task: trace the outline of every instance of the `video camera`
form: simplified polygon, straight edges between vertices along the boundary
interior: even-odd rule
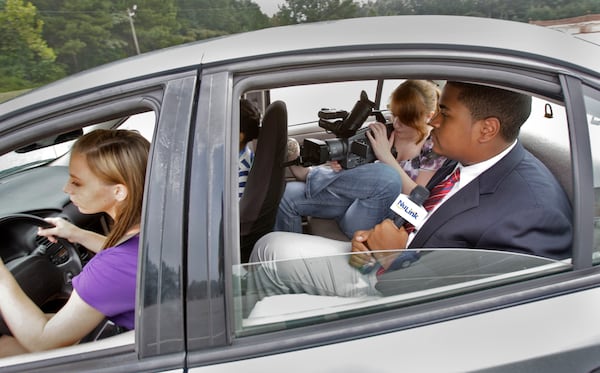
[[[323,109],[319,111],[319,126],[336,135],[337,138],[323,140],[308,138],[304,140],[300,153],[300,164],[304,166],[318,165],[333,160],[337,160],[344,169],[351,169],[361,165],[375,161],[376,157],[366,134],[370,129],[361,127],[370,115],[374,115],[377,121],[386,124],[388,138],[393,128],[393,123],[388,123],[380,110],[375,110],[375,103],[370,101],[364,89],[360,95],[360,100],[356,102],[350,113],[343,110]]]

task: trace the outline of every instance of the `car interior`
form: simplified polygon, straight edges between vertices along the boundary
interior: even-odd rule
[[[335,315],[339,317],[346,312],[352,314],[358,310],[370,309],[374,310],[383,305],[400,304],[423,294],[415,291],[411,294],[403,294],[399,296],[374,299],[351,300],[334,297],[313,296],[305,294],[289,294],[268,297],[257,303],[248,317],[237,316],[236,331],[239,335],[258,333],[265,328],[288,328],[294,324],[291,320],[308,320],[314,322],[315,318]],[[573,173],[571,163],[571,150],[565,108],[561,102],[551,99],[533,96],[532,114],[522,128],[519,138],[526,148],[544,163],[556,177],[572,203],[574,199],[573,192]],[[327,139],[336,136],[317,126],[317,112],[321,106],[314,106],[312,112],[308,115],[306,107],[296,108],[294,97],[309,87],[300,87],[299,93],[289,93],[294,87],[284,87],[280,90],[271,88],[267,97],[285,101],[288,108],[288,136],[295,138],[302,145],[305,138]],[[341,231],[334,220],[305,216],[303,220],[303,233],[345,241],[349,240]],[[555,271],[563,271],[569,268],[569,261],[558,263],[539,262],[514,273],[514,278],[525,278]],[[385,109],[385,101],[389,94],[389,85],[387,93],[380,85],[374,84],[379,89],[369,91],[373,97],[378,96],[378,108]],[[347,102],[335,108],[350,110],[361,89],[357,89],[352,93],[355,98],[345,96]],[[595,182],[596,205],[596,217],[598,213],[600,183]],[[504,274],[496,277],[491,276],[490,281],[497,285]],[[294,180],[294,176],[287,169],[286,181]],[[242,266],[249,270],[253,267],[252,263],[245,265],[242,260]],[[403,80],[395,80],[389,82],[392,87]],[[595,244],[595,251],[600,250],[597,238]],[[600,231],[596,218],[596,236]],[[365,124],[374,121],[374,117],[369,117]],[[319,90],[327,91],[327,87],[319,86]],[[324,93],[325,97],[335,97]],[[298,325],[304,325],[303,321],[299,321]],[[442,85],[444,81],[435,81]],[[600,160],[595,156],[595,163]],[[455,256],[460,255],[454,251]]]
[[[533,113],[521,130],[520,139],[526,148],[546,165],[559,181],[571,201],[573,201],[573,185],[571,166],[571,156],[568,131],[564,107],[557,103],[542,100],[534,97]],[[334,220],[314,217],[305,216],[304,233],[326,237],[339,240],[349,240],[347,236],[343,234]],[[290,137],[294,138],[301,144],[305,138],[325,139],[335,137],[332,133],[317,127],[317,119],[313,119],[312,126],[310,122],[299,123],[291,121],[289,125]],[[286,181],[296,180],[287,168],[285,174]],[[344,109],[350,111],[353,101],[347,101]],[[269,96],[276,96],[276,89],[272,89]],[[371,117],[365,122],[365,126],[376,118]],[[393,80],[393,84],[399,84],[400,80]],[[288,106],[293,106],[295,102],[291,102]],[[358,90],[354,95],[358,97]],[[384,97],[383,93],[376,93]],[[316,111],[313,118],[317,118]]]

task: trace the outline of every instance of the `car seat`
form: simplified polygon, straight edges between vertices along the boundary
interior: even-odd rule
[[[247,262],[255,242],[264,235],[272,231],[275,221],[279,203],[285,188],[285,167],[283,167],[287,153],[287,109],[285,103],[281,101],[275,101],[266,108],[256,145],[255,158],[248,176],[244,193],[239,202],[240,214],[240,259],[243,264]]]

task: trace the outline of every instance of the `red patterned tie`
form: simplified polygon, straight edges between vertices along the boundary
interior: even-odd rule
[[[428,213],[448,194],[448,192],[452,189],[454,185],[460,178],[460,168],[456,168],[454,172],[446,179],[436,185],[432,190],[429,197],[424,202],[423,206]],[[409,234],[415,230],[415,227],[408,222],[404,224],[405,229]]]

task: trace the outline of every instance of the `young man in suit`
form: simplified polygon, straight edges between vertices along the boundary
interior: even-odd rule
[[[438,203],[427,207],[429,212],[421,226],[409,231],[386,220],[368,231],[356,231],[351,244],[312,236],[295,237],[292,233],[274,232],[256,243],[250,262],[278,261],[264,265],[252,275],[249,288],[259,299],[267,295],[300,292],[313,294],[347,296],[378,295],[375,285],[382,274],[398,267],[398,252],[385,250],[406,248],[458,248],[509,251],[556,259],[569,258],[572,239],[571,207],[566,194],[548,169],[516,140],[521,126],[531,113],[531,96],[492,87],[458,82],[447,82],[441,97],[439,112],[431,121],[434,151],[450,160],[431,179],[427,187],[435,194],[437,184],[446,184],[446,193],[436,195]],[[367,273],[357,270],[376,259],[378,270]],[[348,259],[348,251],[358,253]],[[384,250],[375,254],[370,250]]]

